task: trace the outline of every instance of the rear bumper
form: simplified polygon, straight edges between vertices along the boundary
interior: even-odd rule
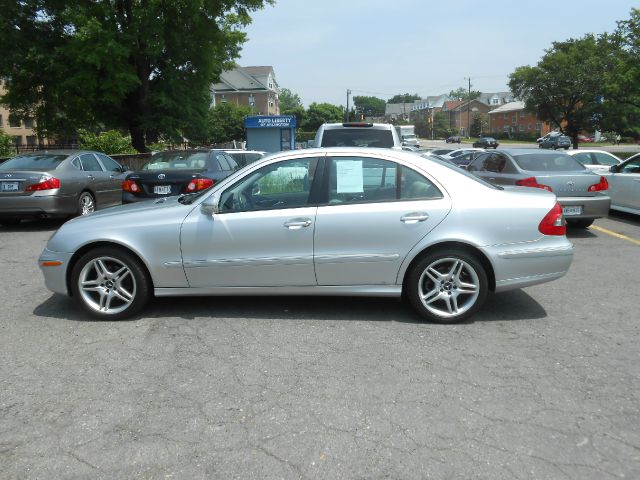
[[[135,195],[129,192],[123,192],[122,197],[122,203],[125,204],[132,203],[136,203],[148,201],[157,200],[160,198],[168,198],[171,196],[167,195],[147,196],[143,196]]]
[[[573,219],[595,219],[607,216],[610,208],[611,200],[609,196],[605,195],[593,197],[558,197],[558,201],[562,207],[575,206],[582,206],[582,213],[579,215],[567,215],[564,217],[568,220]]]
[[[487,256],[492,259],[496,283],[496,292],[505,291],[525,287],[550,281],[564,276],[568,271],[572,261],[575,247],[564,237],[543,237],[540,241],[520,244],[491,246],[483,248]]]
[[[13,196],[9,198],[0,198],[0,218],[32,218],[63,217],[77,213],[77,205],[76,200],[73,196],[43,195],[38,195],[34,194],[27,196]]]

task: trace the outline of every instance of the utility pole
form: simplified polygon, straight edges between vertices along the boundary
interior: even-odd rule
[[[349,97],[351,93],[351,89],[347,89],[347,93],[346,112],[346,122],[349,122]]]
[[[470,104],[471,98],[470,100],[471,88],[471,78],[467,76],[468,84],[468,90],[467,111],[467,117],[468,115],[467,122],[467,138],[471,137],[470,136]]]

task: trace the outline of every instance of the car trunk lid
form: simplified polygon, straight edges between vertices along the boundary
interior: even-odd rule
[[[0,171],[0,198],[8,198],[18,196],[26,196],[31,195],[35,192],[27,190],[34,185],[54,176],[53,174],[46,171],[11,170]]]

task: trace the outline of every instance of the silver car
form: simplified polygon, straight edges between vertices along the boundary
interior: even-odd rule
[[[541,151],[533,149],[506,149],[478,155],[466,170],[485,180],[498,185],[516,185],[548,190],[556,194],[569,225],[579,228],[588,228],[596,218],[607,216],[611,200],[607,192],[608,184],[605,178],[587,169],[566,153],[553,151]]]
[[[283,152],[252,163],[205,191],[114,208],[68,221],[51,237],[39,260],[49,290],[74,297],[86,312],[101,319],[119,319],[136,314],[151,296],[238,295],[339,295],[405,297],[422,317],[437,322],[459,322],[479,310],[489,291],[498,292],[546,282],[565,275],[573,258],[573,245],[567,240],[563,214],[553,194],[539,189],[504,189],[487,183],[454,166],[411,153],[387,149],[333,148]]]
[[[121,204],[121,185],[127,170],[108,156],[97,152],[60,150],[58,151],[41,151],[23,154],[8,160],[0,165],[0,224],[17,224],[24,218],[37,218],[60,217],[89,214],[98,208]]]
[[[611,209],[634,214],[640,214],[640,154],[636,154],[620,164],[610,167],[610,171],[604,174],[609,183],[609,193],[611,197]]]
[[[611,166],[618,165],[623,161],[608,151],[585,149],[581,149],[579,150],[568,150],[567,153],[572,156],[580,163],[584,166],[597,173],[602,174],[610,169]]]

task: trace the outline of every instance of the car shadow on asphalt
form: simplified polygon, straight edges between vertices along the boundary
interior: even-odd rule
[[[0,225],[0,232],[35,232],[52,230],[56,230],[69,219],[66,218],[64,219],[43,219],[23,220],[20,224],[8,226],[4,225]]]
[[[152,299],[141,314],[124,321],[134,321],[146,318],[179,318],[187,320],[210,317],[210,318],[272,320],[318,320],[371,321],[409,323],[424,323],[423,319],[416,314],[406,302],[393,298],[336,297],[261,296],[256,297],[164,297]],[[496,321],[531,320],[545,318],[547,314],[543,307],[533,298],[523,290],[516,290],[489,295],[485,304],[481,310],[464,323]],[[70,297],[54,294],[34,309],[33,314],[39,317],[84,322],[92,322],[97,321],[81,310]]]
[[[566,236],[570,239],[573,238],[595,238],[598,236],[587,228],[568,228]]]
[[[640,224],[640,215],[631,214],[631,213],[622,212],[611,210],[609,213],[609,218],[625,224],[638,227]]]

